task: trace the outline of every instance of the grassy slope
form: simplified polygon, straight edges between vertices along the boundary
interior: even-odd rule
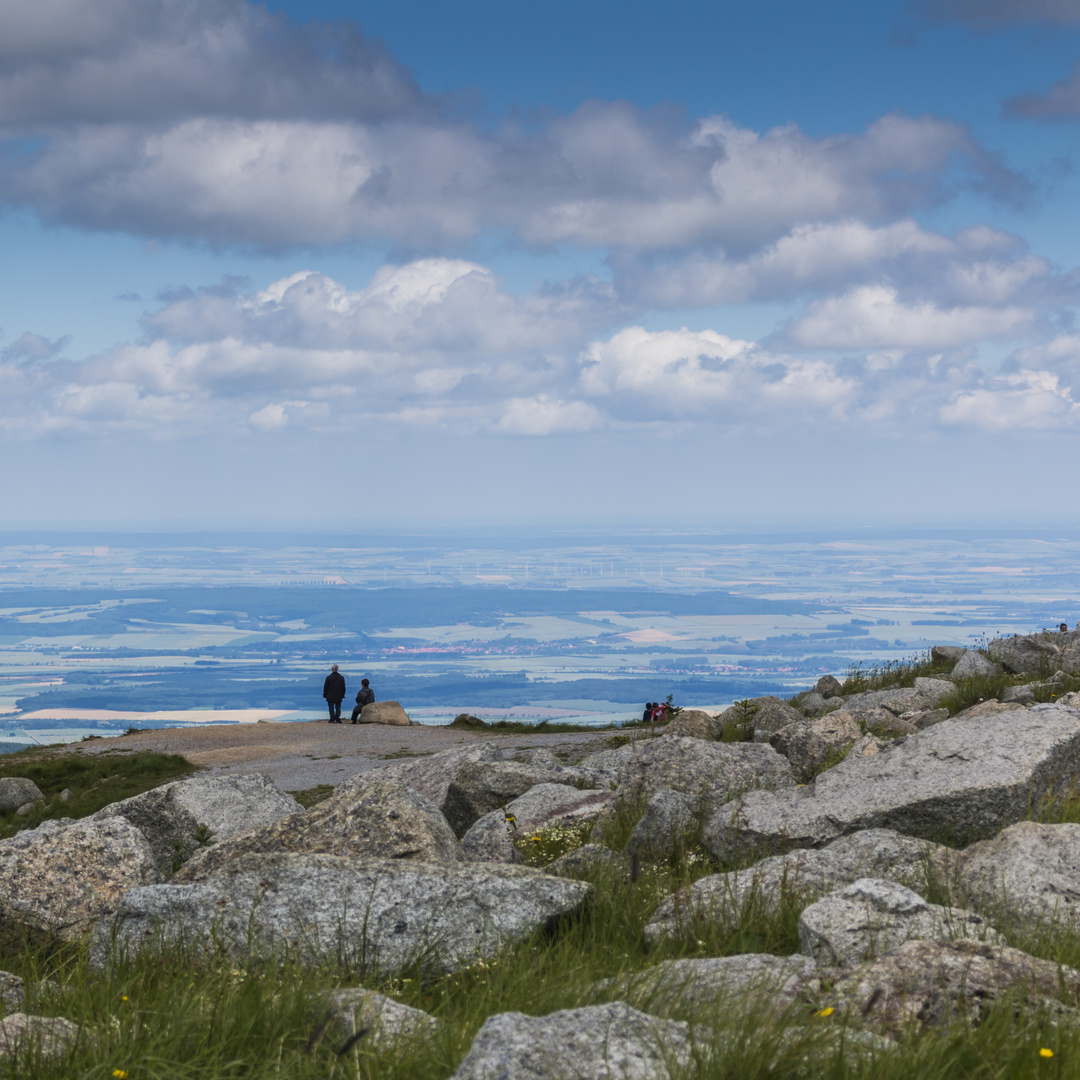
[[[453,1072],[486,1017],[511,1010],[536,1015],[610,999],[595,989],[595,982],[675,956],[716,956],[747,952],[791,953],[798,950],[796,897],[770,906],[754,900],[726,923],[703,926],[692,940],[646,950],[641,930],[660,900],[685,883],[720,868],[695,846],[694,837],[671,864],[642,867],[634,882],[622,871],[599,871],[591,877],[597,891],[592,906],[551,933],[540,933],[489,961],[447,977],[428,979],[419,970],[390,980],[328,964],[320,969],[186,957],[179,952],[147,957],[100,972],[88,967],[84,949],[20,933],[0,933],[0,967],[22,975],[32,987],[26,1011],[76,1019],[93,1035],[54,1063],[32,1059],[0,1066],[0,1076],[63,1077],[195,1078],[199,1080],[365,1078],[442,1080]],[[960,1024],[908,1037],[871,1055],[857,1049],[833,1020],[817,1015],[809,1002],[776,1023],[765,1008],[751,1011],[750,1020],[720,1013],[671,1013],[709,1031],[714,1053],[674,1075],[705,1078],[812,1077],[950,1080],[954,1077],[1072,1077],[1080,1064],[1080,1032],[1036,1010],[1017,1011],[1008,1001],[991,1010],[976,1030]],[[344,1034],[326,1023],[325,999],[334,988],[369,985],[440,1018],[440,1035],[404,1054],[380,1053],[361,1041],[343,1052]],[[1043,958],[1080,967],[1080,934],[1062,925],[1019,925],[996,913],[991,913],[1012,944]],[[49,756],[29,754],[4,760],[3,775],[32,775],[48,796],[75,783]],[[130,777],[107,779],[127,755],[107,756],[83,777],[78,806],[96,809],[107,784],[138,786],[132,754]],[[542,864],[586,838],[579,833],[520,840],[530,863]],[[1040,821],[1080,821],[1080,797],[1038,810]],[[620,848],[630,819],[610,822],[602,839]],[[181,758],[145,767],[163,769],[180,768]],[[963,698],[982,689],[960,687]],[[27,765],[42,768],[39,780]],[[928,899],[948,901],[945,892]]]
[[[87,816],[109,804],[135,795],[169,781],[193,775],[197,768],[179,755],[156,753],[134,753],[119,751],[94,754],[73,754],[67,747],[33,748],[0,757],[0,777],[24,777],[33,780],[45,797],[27,816],[18,816],[14,810],[0,813],[0,838],[8,837],[21,829],[38,825],[46,818],[79,818]],[[67,801],[61,801],[60,794],[65,788],[72,794]]]
[[[131,1078],[188,1078],[201,1080],[351,1077],[438,1080],[450,1076],[486,1017],[512,1010],[535,1015],[618,998],[595,990],[595,982],[677,956],[718,956],[746,952],[797,952],[797,897],[770,906],[755,899],[727,922],[701,926],[691,940],[647,950],[641,931],[658,903],[678,886],[719,868],[688,840],[689,845],[669,864],[643,866],[634,882],[623,871],[601,870],[589,877],[597,889],[592,906],[551,933],[540,933],[489,961],[447,977],[426,978],[420,970],[389,979],[328,964],[320,969],[188,957],[179,952],[144,957],[100,972],[90,968],[82,948],[24,935],[0,934],[0,967],[23,976],[33,987],[26,1011],[78,1019],[94,1037],[55,1062],[27,1061],[14,1068],[0,1064],[0,1075],[44,1078],[111,1077],[117,1069]],[[778,1023],[762,1008],[751,1010],[751,1019],[707,1012],[670,1012],[710,1031],[717,1059],[697,1062],[677,1076],[741,1078],[803,1076],[847,1078],[1057,1077],[1074,1075],[1080,1056],[1080,1033],[1035,1011],[1018,1012],[1007,1002],[992,1011],[976,1031],[960,1025],[910,1037],[871,1056],[840,1041],[842,1026],[814,1013],[824,1000],[799,1007]],[[361,1041],[340,1055],[346,1034],[326,1022],[325,1000],[332,989],[365,984],[435,1015],[442,1022],[439,1037],[404,1054],[380,1053]],[[1080,966],[1080,935],[1059,926],[1023,927],[1000,922],[1011,943],[1042,957]],[[624,839],[630,820],[610,822],[602,839],[616,846]],[[579,835],[546,844],[539,862],[584,839]],[[1041,814],[1052,820],[1075,817],[1075,802]],[[1039,1057],[1041,1047],[1054,1051],[1054,1058]],[[663,1014],[664,1001],[649,1006]]]

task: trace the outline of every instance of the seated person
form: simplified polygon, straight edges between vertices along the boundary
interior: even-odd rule
[[[351,720],[352,724],[357,724],[361,712],[364,706],[375,701],[375,697],[374,692],[370,689],[369,680],[365,678],[362,679],[361,688],[356,697],[356,706],[353,710]]]

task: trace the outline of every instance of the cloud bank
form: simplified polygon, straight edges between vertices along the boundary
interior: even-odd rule
[[[34,211],[45,222],[218,246],[280,251],[366,243],[397,253],[359,290],[307,269],[247,293],[230,284],[176,293],[143,319],[144,338],[81,360],[29,328],[0,354],[0,429],[10,438],[135,432],[157,437],[230,430],[256,438],[291,430],[365,430],[374,438],[417,429],[539,437],[614,429],[670,433],[700,425],[791,432],[826,423],[891,437],[954,427],[994,430],[1075,428],[1080,355],[1070,322],[1080,278],[1028,249],[1021,238],[979,222],[950,234],[927,226],[924,212],[964,194],[1022,203],[1031,187],[961,125],[941,117],[887,114],[857,132],[811,136],[792,124],[757,132],[722,114],[692,119],[673,109],[645,111],[625,102],[586,102],[570,113],[482,123],[453,100],[428,95],[388,51],[349,22],[300,24],[241,0],[42,0],[36,5],[0,1],[0,204]],[[606,260],[612,279],[584,276],[515,293],[468,253],[479,238],[533,251],[586,251]],[[755,342],[726,332],[723,315],[708,320],[715,329],[657,328],[659,313],[753,303],[787,304],[776,331]],[[943,0],[924,6],[929,17],[989,25],[1034,17],[1063,24],[1077,20],[1073,3]],[[1035,116],[1080,109],[1074,77],[1039,101],[1014,107]],[[1012,352],[1000,371],[980,366],[977,351],[988,343]]]
[[[1043,346],[1017,349],[1000,372],[988,373],[974,361],[971,338],[1018,333],[1029,321],[1023,309],[904,305],[890,289],[863,287],[832,301],[811,304],[787,336],[810,347],[845,337],[850,350],[830,357],[800,355],[712,330],[650,330],[634,325],[611,330],[627,317],[610,285],[589,277],[516,295],[506,290],[491,269],[465,260],[430,258],[380,268],[364,289],[352,291],[316,271],[299,272],[252,293],[220,287],[181,294],[145,318],[146,338],[78,362],[56,354],[65,346],[28,335],[0,357],[0,429],[10,437],[134,432],[161,437],[210,431],[357,430],[374,439],[416,429],[537,436],[611,429],[673,432],[692,425],[791,432],[833,424],[883,435],[904,435],[956,425],[992,430],[1073,428],[1080,419],[1080,337],[1064,334]]]

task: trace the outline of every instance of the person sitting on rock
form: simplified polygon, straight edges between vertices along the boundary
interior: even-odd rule
[[[327,676],[324,682],[323,695],[327,702],[330,716],[329,723],[341,723],[340,718],[341,703],[346,693],[346,685],[344,677],[338,671],[338,664],[333,664],[331,670],[331,674]]]
[[[1066,622],[1062,622],[1059,627],[1060,633],[1068,633],[1068,626]]]
[[[653,711],[655,707],[655,703],[649,702],[645,706],[642,718],[642,723],[652,723]]]
[[[353,711],[351,721],[354,725],[358,723],[358,720],[364,706],[375,701],[375,693],[370,689],[369,680],[363,677],[361,684],[361,688],[356,697],[356,706]]]

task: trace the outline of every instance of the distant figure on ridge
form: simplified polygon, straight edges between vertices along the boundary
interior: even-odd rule
[[[345,696],[346,690],[345,678],[338,671],[338,665],[334,664],[324,682],[323,695],[327,702],[330,716],[329,723],[341,723],[340,717],[341,703]]]
[[[356,706],[353,711],[351,721],[354,725],[358,723],[358,719],[364,706],[375,701],[375,693],[370,689],[369,680],[366,678],[362,678],[361,689],[356,696]]]

